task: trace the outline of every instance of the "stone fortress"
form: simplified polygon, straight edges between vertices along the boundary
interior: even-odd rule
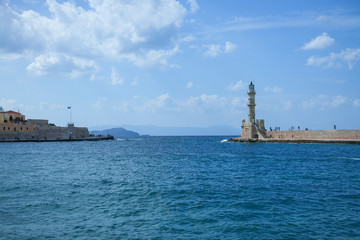
[[[53,124],[49,124],[48,120],[36,119],[26,119],[24,114],[23,116],[20,112],[10,111],[4,111],[2,107],[0,107],[0,141],[66,141],[87,140],[90,138],[88,128],[84,127],[75,127],[74,123],[70,123],[65,127],[58,127]]]
[[[267,131],[265,127],[265,119],[255,119],[255,93],[256,95],[254,83],[253,85],[252,81],[249,86],[248,92],[248,123],[243,118],[241,127],[242,131],[241,137],[232,138],[228,141],[241,142],[284,142],[313,143],[343,143],[360,144],[360,129],[342,130],[304,130],[274,131]]]

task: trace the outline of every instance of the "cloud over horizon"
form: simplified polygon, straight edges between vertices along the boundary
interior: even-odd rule
[[[347,64],[349,69],[352,69],[357,62],[360,61],[360,48],[354,49],[349,48],[345,50],[343,50],[339,53],[331,53],[330,55],[322,57],[317,57],[313,56],[308,59],[307,61],[307,65],[320,66],[327,68],[339,68],[343,66],[343,62]]]
[[[340,95],[334,96],[320,95],[316,97],[311,99],[305,100],[303,101],[302,106],[304,110],[312,109],[316,109],[323,110],[328,107],[336,108],[345,104],[348,102],[348,98],[344,96]]]
[[[175,54],[179,47],[172,41],[178,30],[182,25],[188,11],[182,4],[174,0],[149,0],[125,2],[113,0],[104,1],[88,0],[86,9],[73,2],[64,2],[60,3],[54,0],[46,0],[49,16],[43,15],[33,10],[17,11],[8,4],[0,2],[0,33],[2,37],[0,41],[0,51],[3,55],[28,57],[31,62],[27,69],[37,74],[46,74],[56,67],[63,69],[65,64],[68,68],[64,72],[72,72],[71,67],[76,71],[88,70],[87,61],[98,56],[119,61],[124,59],[138,66],[168,65],[168,58]],[[189,1],[191,11],[195,11],[199,8],[196,1]]]

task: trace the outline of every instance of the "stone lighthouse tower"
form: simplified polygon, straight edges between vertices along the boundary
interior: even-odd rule
[[[255,123],[255,105],[256,107],[255,100],[255,94],[256,94],[253,83],[251,82],[249,86],[248,95],[248,122],[251,123]]]
[[[264,119],[256,120],[255,115],[255,96],[256,92],[255,91],[254,85],[251,81],[247,94],[248,92],[248,122],[246,122],[244,118],[242,121],[242,131],[241,138],[246,139],[261,138],[265,138],[266,136],[265,131]]]

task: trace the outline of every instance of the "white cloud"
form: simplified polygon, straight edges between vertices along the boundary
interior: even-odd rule
[[[277,102],[269,101],[262,101],[258,103],[258,109],[262,110],[271,111],[278,111],[282,112],[292,110],[294,105],[293,106],[293,102],[290,100],[286,100],[288,101],[275,101]]]
[[[246,109],[247,98],[233,97],[234,98],[226,97],[222,97],[216,94],[203,94],[199,96],[192,96],[186,99],[174,99],[167,93],[151,99],[144,96],[134,96],[132,100],[124,101],[120,102],[114,99],[109,99],[105,97],[99,97],[93,105],[92,107],[97,110],[106,110],[126,112],[139,113],[147,112],[158,113],[172,112],[183,113],[202,113],[206,112],[209,113],[219,113],[240,112]]]
[[[111,78],[111,82],[108,84],[115,85],[122,85],[124,81],[124,79],[118,75],[118,74],[115,68],[112,68]]]
[[[97,110],[101,110],[106,106],[104,102],[108,100],[107,99],[106,97],[99,97],[93,105],[93,109],[94,108]]]
[[[236,44],[230,43],[232,42],[226,41],[228,42],[225,42],[224,46],[219,45],[221,44],[215,44],[205,45],[201,46],[207,50],[204,52],[204,56],[211,57],[215,57],[223,53],[229,53],[235,51],[237,47]]]
[[[18,103],[19,102],[15,99],[0,98],[0,106],[1,108],[2,106],[5,111],[10,111],[10,110],[14,111],[18,111],[18,110],[22,113],[23,110],[29,111],[40,110],[56,110],[60,109],[65,110],[66,106],[63,104],[57,104],[45,102],[43,101],[39,102],[39,105],[35,105]]]
[[[337,107],[342,105],[346,103],[347,98],[343,96],[339,95],[335,97],[331,102],[331,106],[333,107]]]
[[[290,111],[288,110],[292,109],[293,105],[291,101],[285,101],[287,102],[283,102],[281,105],[280,110],[285,111]]]
[[[195,38],[193,35],[189,35],[184,37],[179,40],[181,42],[191,42],[195,40],[196,40],[196,36]]]
[[[141,67],[148,66],[152,66],[157,65],[163,67],[168,67],[173,68],[178,66],[174,64],[169,65],[167,59],[177,53],[179,49],[180,48],[176,45],[173,49],[167,50],[162,50],[164,49],[158,50],[150,50],[146,52],[136,53],[127,54],[126,57],[129,61],[134,63],[136,65]]]
[[[231,84],[227,87],[231,90],[236,91],[246,89],[247,85],[246,83],[245,83],[241,80],[240,80],[234,84]]]
[[[85,59],[74,57],[66,55],[56,54],[44,54],[36,57],[32,63],[28,65],[26,69],[31,72],[37,75],[44,75],[52,73],[61,74],[66,74],[72,76],[70,77],[75,77],[81,74],[96,71],[97,67],[94,61],[90,61]]]
[[[0,107],[2,107],[5,111],[12,110],[13,110],[16,105],[17,107],[16,100],[14,99],[1,98],[0,101]]]
[[[131,83],[131,86],[137,86],[138,84],[138,79],[136,76]]]
[[[360,99],[355,99],[353,102],[353,106],[357,108],[358,107],[360,107]]]
[[[328,34],[324,32],[323,34],[318,36],[310,41],[310,42],[305,44],[305,45],[301,48],[305,50],[314,49],[323,49],[328,47],[334,44],[335,40],[329,36],[328,35]]]
[[[305,110],[314,108],[316,105],[315,101],[313,99],[311,100],[306,100],[302,102],[302,108],[305,109]]]
[[[189,5],[190,3],[190,8],[192,13],[195,13],[199,8],[198,4],[196,0],[188,0]]]
[[[192,88],[193,87],[193,83],[192,82],[188,82],[186,87],[188,88]]]
[[[94,82],[96,80],[96,76],[93,72],[93,74],[91,74],[90,79],[91,82]]]
[[[4,111],[8,111],[10,110],[15,111],[20,110],[21,113],[21,110],[33,110],[37,108],[33,105],[25,104],[18,103],[16,99],[8,98],[4,98],[4,97],[0,99],[0,107],[3,107]]]
[[[200,112],[207,111],[220,111],[224,110],[224,107],[231,104],[227,98],[221,97],[220,97],[216,94],[209,95],[205,94],[203,94],[199,96],[193,96],[184,101],[178,101],[177,103],[179,107],[185,111],[185,110],[190,111]]]
[[[229,53],[235,50],[236,50],[237,46],[237,45],[232,43],[228,41],[225,43],[225,47],[224,51],[225,53]]]
[[[330,68],[333,67],[341,67],[343,66],[343,62],[347,63],[349,69],[352,69],[355,64],[360,60],[360,48],[355,49],[351,49],[349,48],[345,50],[343,50],[339,53],[332,53],[328,56],[322,57],[313,57],[315,56],[310,57],[307,61],[307,65],[321,66]]]
[[[98,97],[96,101],[92,106],[95,110],[100,111],[104,110],[113,112],[114,111],[124,112],[128,112],[128,102],[124,101],[117,101],[111,100],[106,97]]]
[[[144,105],[137,110],[140,111],[148,111],[155,112],[157,109],[162,108],[163,108],[170,99],[170,95],[167,93],[159,96],[155,99],[148,100],[143,104]]]
[[[349,98],[340,95],[336,96],[335,96],[320,95],[315,98],[303,101],[302,105],[303,109],[307,110],[308,109],[316,109],[323,110],[328,107],[332,107],[335,108],[343,105],[347,103],[348,99]]]
[[[279,93],[280,93],[284,90],[281,88],[276,86],[272,87],[266,86],[268,87],[265,87],[264,91],[266,92]]]
[[[244,107],[244,109],[247,105],[247,98],[243,97],[242,98],[240,97],[234,97],[233,99],[232,97],[231,103],[233,106],[238,107]]]
[[[184,21],[187,11],[182,4],[175,0],[163,1],[159,0],[125,1],[109,0],[105,1],[89,0],[88,6],[82,7],[71,1],[60,3],[54,0],[47,0],[46,4],[50,13],[48,17],[37,12],[30,10],[18,12],[4,2],[0,2],[0,23],[6,23],[0,25],[0,51],[11,56],[21,54],[29,56],[38,56],[44,59],[37,59],[37,61],[44,60],[49,64],[50,59],[46,57],[50,51],[54,55],[62,55],[74,59],[93,59],[97,57],[102,57],[119,60],[125,59],[135,64],[142,65],[148,64],[152,66],[167,64],[167,59],[177,52],[169,53],[167,49],[173,49],[172,39]],[[193,12],[197,9],[197,1],[189,1]],[[42,68],[38,66],[36,71],[43,74]],[[30,69],[36,68],[36,62]],[[57,61],[59,68],[63,65]]]
[[[207,49],[204,53],[205,56],[214,57],[218,55],[222,52],[221,47],[219,44],[213,44],[209,45],[204,45],[205,49],[206,47]]]
[[[201,96],[195,97],[190,97],[187,101],[187,106],[190,107],[194,107],[198,105],[199,104],[204,105],[208,105],[212,103],[217,101],[218,97],[216,94],[210,95],[202,94]]]
[[[39,107],[40,105],[40,110],[57,110],[61,109],[62,110],[66,109],[66,106],[62,104],[53,104],[46,102],[40,102]]]
[[[238,31],[266,29],[292,28],[307,27],[307,26],[323,28],[333,27],[342,28],[355,28],[360,26],[360,17],[357,15],[348,14],[347,16],[345,12],[334,11],[324,16],[324,12],[306,11],[295,11],[291,13],[287,12],[282,14],[270,15],[259,16],[255,17],[234,17],[233,20],[227,22],[226,25],[218,25],[220,26],[212,31],[215,32]]]

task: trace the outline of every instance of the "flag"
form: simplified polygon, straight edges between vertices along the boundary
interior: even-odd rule
[[[71,109],[71,106],[70,106],[68,107],[67,108],[67,109]]]

